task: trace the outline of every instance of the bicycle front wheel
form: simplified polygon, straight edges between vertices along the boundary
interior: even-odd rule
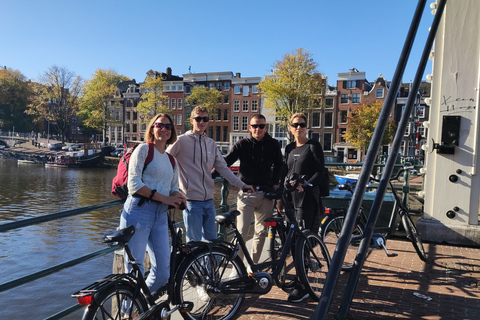
[[[318,302],[326,279],[330,263],[330,259],[326,248],[319,235],[308,230],[304,230],[303,233],[306,237],[299,236],[296,242],[295,247],[294,259],[295,265],[300,282],[304,285],[311,298]]]
[[[345,215],[329,215],[323,219],[320,230],[320,236],[327,248],[332,257],[334,252],[337,245],[338,240],[343,227],[345,219]],[[348,271],[352,269],[358,249],[358,246],[353,246],[350,240],[345,257],[343,261],[342,270],[344,271]],[[364,227],[357,222],[351,236],[354,237],[362,236],[364,231]]]
[[[425,251],[422,240],[421,241],[420,235],[417,230],[409,214],[404,212],[402,215],[402,221],[407,237],[412,243],[415,250],[417,254],[422,261],[426,261],[427,260]]]
[[[135,295],[132,287],[124,284],[119,285],[111,288],[100,295],[91,305],[86,308],[83,318],[83,320],[104,320],[133,319],[144,312],[148,309],[147,304],[143,296],[139,294]]]
[[[182,264],[176,276],[175,291],[175,298],[178,303],[193,302],[193,309],[189,312],[181,312],[183,317],[190,320],[199,319],[227,320],[233,318],[240,308],[244,300],[244,295],[236,294],[227,294],[215,293],[215,287],[222,281],[232,280],[236,278],[241,278],[246,277],[247,273],[244,265],[241,259],[237,256],[232,260],[232,252],[224,248],[217,247],[203,249],[187,257]]]

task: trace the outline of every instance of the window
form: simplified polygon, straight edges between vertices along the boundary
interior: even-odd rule
[[[146,131],[146,125],[144,122],[141,126],[141,131]]]
[[[347,123],[348,111],[349,110],[340,110],[339,114],[340,116],[339,123]]]
[[[320,136],[318,132],[311,132],[311,139],[315,141],[319,141],[319,138]]]
[[[381,89],[376,89],[376,98],[383,98],[384,96],[384,90],[383,88]]]
[[[229,113],[228,115],[229,110],[228,109],[224,109],[223,118],[224,121],[228,121],[229,119]]]
[[[136,133],[137,131],[137,125],[138,124],[134,123],[132,128],[132,132]]]
[[[239,112],[240,110],[240,105],[239,100],[234,100],[233,111],[235,112]]]
[[[243,86],[243,96],[249,96],[249,86]]]
[[[220,82],[216,83],[216,89],[219,91],[223,90],[222,89],[222,84],[223,83]]]
[[[209,126],[211,127],[208,127],[207,134],[207,136],[213,139],[213,127]]]
[[[238,131],[239,129],[239,116],[233,116],[233,129],[234,131]]]
[[[419,118],[424,118],[425,116],[425,106],[417,106],[417,114]]]
[[[257,112],[258,110],[258,100],[252,100],[251,103],[251,111],[253,112]]]
[[[258,94],[258,86],[257,85],[253,85],[252,88],[252,93],[256,94],[257,92]]]
[[[216,114],[216,119],[217,121],[221,120],[221,114],[222,110],[220,109],[215,110],[217,111]]]
[[[332,128],[333,126],[333,112],[325,112],[324,117],[324,127],[328,128]]]
[[[178,85],[177,87],[177,91],[183,91],[183,85]]]
[[[185,89],[185,93],[189,94],[190,92],[191,94],[191,86],[186,86]]]
[[[411,124],[409,123],[408,123],[406,128],[405,135],[405,136],[409,136],[410,132],[410,128]]]
[[[169,108],[169,106],[170,102],[169,104],[170,101],[168,97],[166,98],[165,99],[165,106],[168,110]]]
[[[234,94],[240,94],[241,92],[241,87],[239,86],[235,86],[234,89]]]
[[[227,142],[228,142],[228,126],[223,126],[223,137],[222,141]]]
[[[324,151],[332,151],[332,134],[330,133],[324,133],[323,138],[323,143]]]
[[[312,115],[312,127],[315,128],[319,128],[320,126],[320,119],[321,117],[320,112],[313,112]]]
[[[325,107],[328,108],[333,108],[334,106],[334,99],[332,98],[325,98]]]
[[[177,114],[176,123],[178,125],[182,125],[182,114]]]
[[[420,125],[418,129],[419,135],[419,139],[426,138],[426,129],[427,128],[423,127],[423,125]]]
[[[180,110],[182,109],[183,105],[183,100],[182,98],[178,98],[177,101],[177,109]]]
[[[126,120],[131,120],[131,116],[130,112],[126,112]]]
[[[249,101],[247,100],[243,100],[242,103],[242,112],[248,112],[249,110]]]
[[[171,86],[165,86],[165,91],[171,91]]]
[[[355,104],[359,104],[360,102],[360,93],[353,93],[352,96],[352,103]]]
[[[215,87],[215,83],[209,83],[209,89],[213,89]]]
[[[174,85],[171,87],[171,91],[177,91],[177,87],[178,86]]]
[[[223,97],[223,102],[226,104],[230,103],[229,102],[229,95],[225,94]]]
[[[134,111],[133,114],[133,120],[137,120],[137,112]]]
[[[215,129],[215,139],[216,141],[220,141],[221,129],[221,127],[220,126],[216,126]]]
[[[356,80],[347,80],[349,81],[344,81],[343,83],[344,89],[353,89],[357,88],[359,83],[358,82],[360,81]]]
[[[357,159],[357,150],[350,148],[348,148],[348,158],[349,160],[353,160]]]
[[[343,104],[348,104],[348,100],[349,96],[348,94],[341,94],[341,98],[340,103]]]
[[[241,130],[244,131],[246,131],[248,128],[248,117],[246,116],[242,116],[242,126]]]
[[[177,99],[173,98],[171,100],[171,108],[173,111],[176,107],[176,100]]]
[[[339,128],[339,142],[346,142],[345,137],[344,139],[343,135],[346,131],[346,128]]]
[[[231,83],[228,82],[224,83],[224,90],[230,90],[230,84]]]

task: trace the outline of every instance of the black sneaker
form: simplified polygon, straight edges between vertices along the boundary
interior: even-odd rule
[[[301,289],[294,289],[289,295],[288,300],[289,302],[293,302],[295,303],[300,302],[307,298],[308,298],[309,295],[305,290]]]

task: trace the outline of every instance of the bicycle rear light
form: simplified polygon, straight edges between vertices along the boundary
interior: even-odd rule
[[[79,305],[90,305],[93,301],[93,294],[87,294],[89,295],[85,295],[77,296],[77,298]]]
[[[265,226],[269,227],[272,226],[270,227],[274,227],[276,226],[276,222],[275,221],[269,222],[271,221],[267,221],[266,223],[265,221]]]
[[[331,212],[330,208],[326,207],[328,208],[325,208],[325,214],[330,214]]]

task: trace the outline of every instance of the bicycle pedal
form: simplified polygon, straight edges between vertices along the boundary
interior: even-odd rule
[[[194,304],[192,303],[194,302],[186,301],[181,305],[180,304],[179,311],[182,312],[190,312],[193,308]]]

